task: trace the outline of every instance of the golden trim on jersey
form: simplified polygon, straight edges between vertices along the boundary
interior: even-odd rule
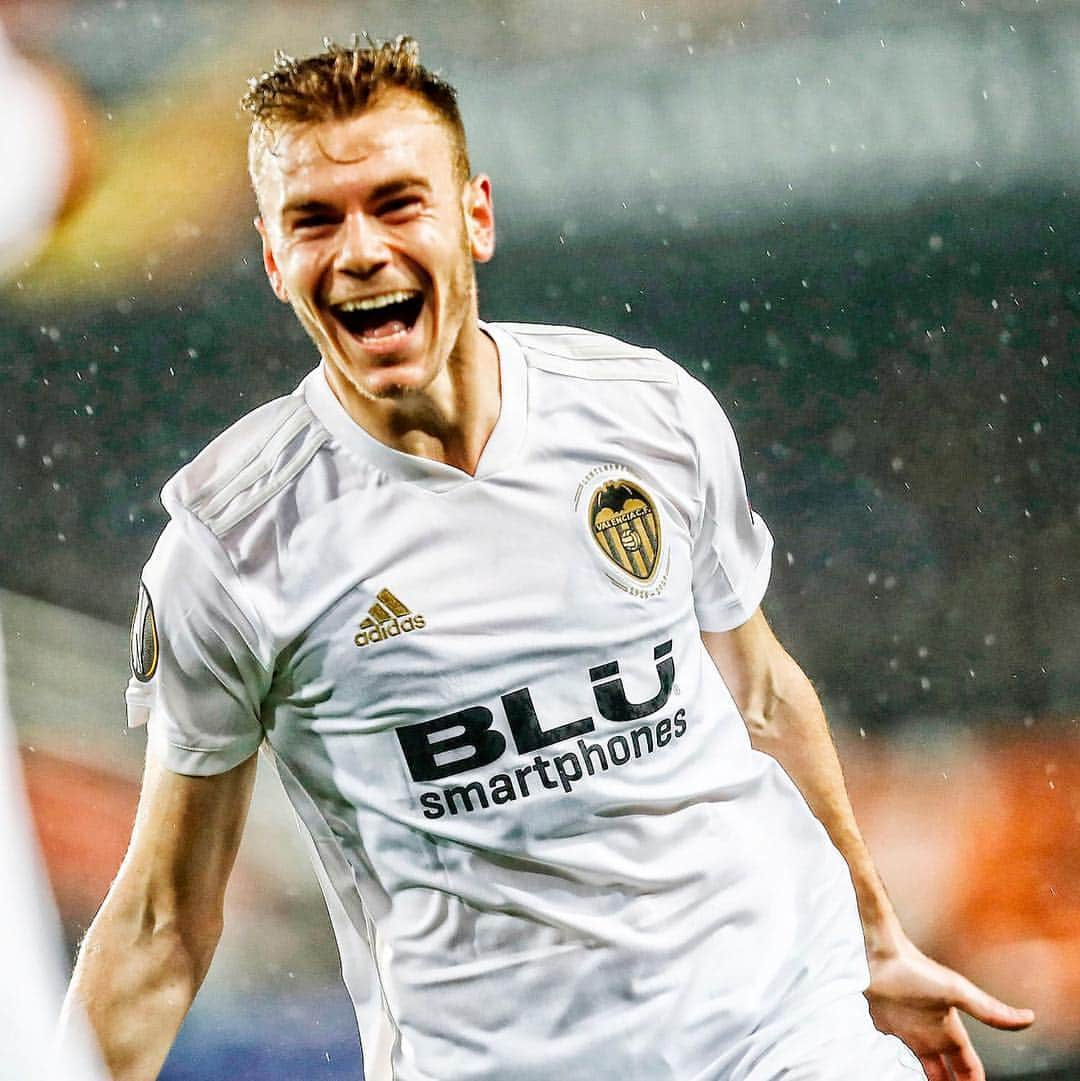
[[[658,565],[661,548],[661,530],[660,519],[652,499],[639,485],[623,476],[599,486],[593,495],[589,507],[589,523],[592,536],[602,553],[619,568],[640,581],[649,581]]]

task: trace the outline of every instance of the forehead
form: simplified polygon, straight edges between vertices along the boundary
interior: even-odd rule
[[[455,152],[453,133],[440,115],[416,95],[403,90],[384,93],[361,114],[344,119],[291,125],[278,132],[271,152],[266,154],[259,182],[260,197],[271,205],[278,205],[303,193],[328,194],[322,189],[353,188],[379,185],[404,174],[424,176],[436,187],[453,177]]]

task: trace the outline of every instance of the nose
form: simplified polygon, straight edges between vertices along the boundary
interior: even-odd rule
[[[378,223],[359,212],[348,214],[343,224],[343,238],[336,262],[336,268],[344,274],[363,279],[370,278],[389,261],[389,252]]]

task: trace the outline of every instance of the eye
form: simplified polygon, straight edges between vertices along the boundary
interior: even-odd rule
[[[418,195],[403,195],[394,197],[379,205],[378,212],[380,217],[388,217],[394,219],[406,219],[419,210],[422,201]]]
[[[327,213],[310,213],[294,219],[292,225],[293,231],[307,230],[320,228],[327,225],[333,224],[334,220],[333,216]]]

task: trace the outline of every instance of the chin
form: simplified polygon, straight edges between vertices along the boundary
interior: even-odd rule
[[[408,396],[412,392],[414,388],[401,384],[387,384],[375,390],[368,390],[364,393],[374,401],[394,401],[401,400]]]
[[[381,400],[399,399],[410,394],[423,392],[430,387],[437,373],[437,369],[428,358],[400,358],[395,362],[384,361],[377,366],[369,369],[361,377],[364,390],[374,398]]]
[[[381,370],[369,371],[350,381],[361,395],[373,401],[398,401],[425,390],[431,382],[432,377],[425,365],[404,364],[386,365]]]

